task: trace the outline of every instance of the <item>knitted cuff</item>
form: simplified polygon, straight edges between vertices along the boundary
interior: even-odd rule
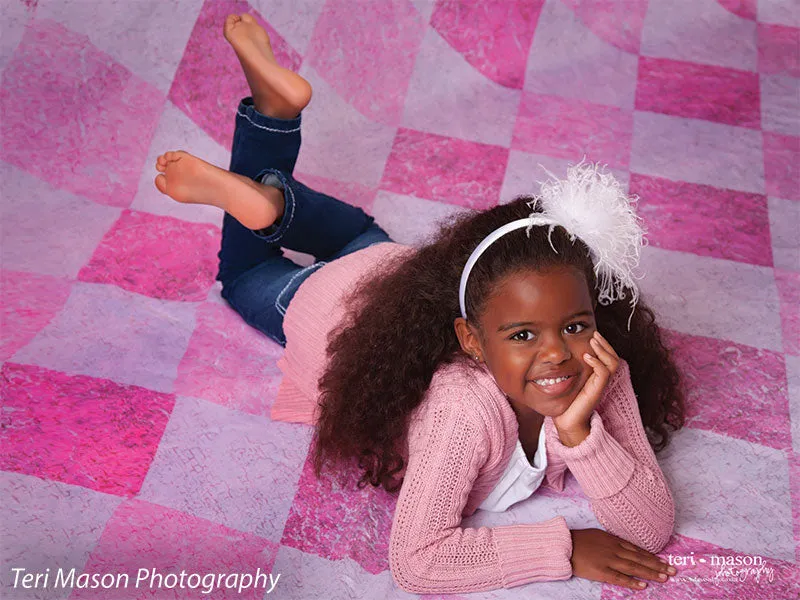
[[[537,581],[565,580],[572,576],[571,556],[572,552],[572,540],[570,531],[564,518],[560,516],[540,523],[497,527],[494,530],[494,539],[499,555],[504,588],[509,588]]]
[[[590,422],[590,433],[581,443],[573,447],[566,447],[555,435],[554,444],[557,453],[562,457],[588,497],[592,499],[604,498],[616,494],[627,485],[635,469],[636,462],[614,437],[604,429],[600,415],[594,410]]]

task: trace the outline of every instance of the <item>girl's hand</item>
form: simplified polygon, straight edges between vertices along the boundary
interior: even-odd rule
[[[633,578],[633,576],[654,581],[665,582],[669,575],[675,575],[677,570],[657,556],[601,529],[584,529],[582,530],[571,530],[573,549],[571,560],[574,576],[640,590],[645,588],[646,584]]]
[[[566,445],[575,446],[588,436],[590,429],[589,424],[592,412],[601,399],[604,389],[618,368],[620,359],[607,340],[603,338],[597,330],[590,341],[590,345],[597,355],[584,354],[584,359],[594,370],[582,389],[569,407],[563,414],[552,419],[558,431],[560,440]]]

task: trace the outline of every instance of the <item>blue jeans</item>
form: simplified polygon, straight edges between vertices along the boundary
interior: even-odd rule
[[[325,264],[345,255],[378,243],[392,241],[388,234],[361,209],[314,190],[295,180],[292,175],[301,143],[301,114],[293,119],[280,119],[264,115],[256,111],[251,98],[244,98],[238,108],[229,170],[258,181],[274,173],[284,188],[285,210],[281,219],[271,227],[257,231],[246,228],[226,212],[224,216],[217,280],[222,282],[222,296],[246,322],[285,347],[286,341],[283,329],[283,319],[290,302],[299,287],[307,277]],[[316,262],[306,267],[301,267],[283,255],[282,247],[314,256]]]

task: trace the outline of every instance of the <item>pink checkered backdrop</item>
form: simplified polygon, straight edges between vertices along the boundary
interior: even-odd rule
[[[797,598],[800,549],[800,208],[800,9],[790,0],[495,0],[479,3],[442,0],[135,0],[4,0],[0,5],[2,237],[2,493],[2,598],[196,598],[197,590],[13,590],[12,567],[105,573],[141,567],[198,572],[271,571],[282,576],[273,593],[220,591],[219,598],[413,598],[393,585],[386,555],[395,497],[314,477],[307,458],[311,429],[268,417],[280,379],[281,347],[248,326],[221,299],[214,279],[222,215],[217,209],[172,203],[153,188],[155,156],[180,147],[227,168],[236,102],[247,90],[235,56],[221,36],[222,21],[229,12],[251,12],[267,26],[279,61],[312,82],[315,96],[303,115],[303,144],[295,174],[304,183],[365,208],[400,243],[419,244],[438,221],[464,209],[489,207],[537,189],[543,166],[559,174],[581,157],[604,162],[636,194],[651,240],[643,255],[643,294],[657,311],[689,384],[687,426],[659,458],[676,500],[676,531],[661,556],[760,555],[774,572],[774,582],[700,583],[686,580],[652,585],[637,598]],[[572,528],[600,526],[573,478],[563,495],[542,490],[502,515],[479,512],[464,523],[471,526],[534,522],[562,513]],[[621,588],[575,579],[465,596],[484,599],[617,598],[634,594]],[[683,572],[708,577],[710,568],[698,563]]]

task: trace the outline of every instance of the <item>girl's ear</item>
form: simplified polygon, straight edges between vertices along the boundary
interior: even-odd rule
[[[471,357],[477,356],[481,359],[483,354],[480,342],[472,325],[467,322],[463,317],[457,317],[454,321],[454,328],[462,350]]]

